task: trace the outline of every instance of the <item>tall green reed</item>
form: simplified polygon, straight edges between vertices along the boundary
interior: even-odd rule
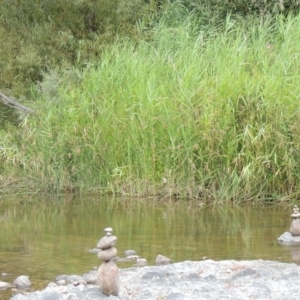
[[[76,69],[54,72],[46,77],[36,99],[37,114],[24,124],[20,138],[20,150],[26,172],[51,189],[82,189],[142,196],[149,195],[195,197],[213,200],[217,203],[238,202],[246,200],[278,199],[298,196],[299,152],[299,61],[300,46],[295,42],[300,36],[298,16],[246,27],[228,18],[224,28],[213,28],[209,31],[202,31],[189,22],[175,28],[160,25],[152,34],[151,39],[134,44],[128,41],[120,40],[103,54],[100,61],[92,63],[83,70]],[[53,85],[53,81],[60,82],[57,86]]]

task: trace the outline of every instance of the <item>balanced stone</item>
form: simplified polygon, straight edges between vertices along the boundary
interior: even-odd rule
[[[112,235],[107,235],[103,237],[99,240],[99,241],[97,245],[97,249],[98,248],[102,250],[107,249],[111,247],[116,243],[117,239],[117,237]]]
[[[105,228],[104,230],[106,233],[106,235],[111,235],[113,231],[113,229],[109,227],[110,228]]]
[[[293,219],[292,222],[290,230],[290,233],[294,236],[300,236],[300,220],[298,219]]]
[[[98,254],[98,258],[106,262],[107,262],[116,257],[117,253],[117,249],[114,247],[110,247],[110,248],[103,250],[99,251]]]
[[[120,286],[118,271],[118,268],[113,260],[108,262],[106,262],[102,263],[98,270],[98,278],[99,284],[103,293],[107,295],[112,295],[116,296],[119,294]]]
[[[293,215],[292,213],[291,217],[300,217],[300,214],[299,209],[297,205],[294,205],[293,210]]]

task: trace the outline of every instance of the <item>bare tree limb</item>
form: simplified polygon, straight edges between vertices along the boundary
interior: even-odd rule
[[[15,109],[17,109],[21,110],[26,113],[29,114],[34,112],[33,110],[24,106],[18,102],[15,98],[6,96],[3,92],[0,91],[0,101],[6,105],[7,105]]]

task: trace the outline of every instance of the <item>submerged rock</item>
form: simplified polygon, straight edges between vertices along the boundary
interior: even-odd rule
[[[142,258],[138,258],[136,261],[136,266],[142,267],[147,265],[148,263],[148,261],[146,259]]]
[[[0,290],[5,289],[12,287],[13,287],[13,285],[9,283],[1,281],[0,282]]]
[[[126,261],[135,261],[140,258],[138,255],[131,255],[126,257]]]
[[[125,257],[132,256],[132,255],[136,255],[137,251],[136,253],[136,250],[134,250],[128,249],[130,250],[126,250],[124,253]]]
[[[156,259],[155,263],[157,264],[155,265],[162,265],[169,264],[171,263],[171,259],[170,259],[165,256],[159,254]]]
[[[26,289],[30,287],[31,285],[31,283],[29,279],[29,276],[22,275],[15,279],[15,282],[14,280],[13,285],[19,289]]]

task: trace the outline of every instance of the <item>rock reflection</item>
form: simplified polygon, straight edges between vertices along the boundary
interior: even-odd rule
[[[291,246],[289,247],[290,249],[291,257],[293,262],[298,263],[300,263],[300,246]]]

